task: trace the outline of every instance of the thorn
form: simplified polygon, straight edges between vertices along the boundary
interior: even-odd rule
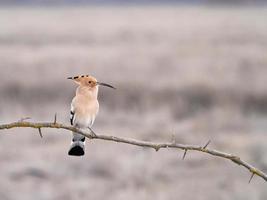
[[[155,151],[158,152],[160,148],[158,147],[154,147]]]
[[[248,183],[250,184],[252,179],[253,179],[254,175],[256,174],[254,173],[253,172],[250,178]]]
[[[24,122],[24,121],[32,118],[29,117],[26,117],[22,118],[18,121],[20,122]]]
[[[172,144],[176,144],[176,138],[174,134],[172,134],[172,139],[171,140]]]
[[[204,149],[206,149],[209,144],[210,144],[211,140],[209,140],[203,148]]]
[[[182,160],[183,159],[184,160],[186,156],[187,152],[187,149],[185,149],[183,156]]]
[[[57,113],[55,113],[54,120],[54,124],[58,123],[57,122]]]
[[[41,133],[41,128],[38,128],[39,134],[41,138],[43,138],[42,131]]]

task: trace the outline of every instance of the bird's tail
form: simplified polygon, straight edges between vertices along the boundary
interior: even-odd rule
[[[73,137],[70,148],[68,154],[68,155],[73,156],[83,156],[85,152],[85,137],[83,135],[76,133],[73,132]]]

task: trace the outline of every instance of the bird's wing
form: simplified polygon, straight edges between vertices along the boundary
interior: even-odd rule
[[[74,108],[72,104],[71,103],[70,117],[70,121],[71,125],[73,125],[75,114]]]

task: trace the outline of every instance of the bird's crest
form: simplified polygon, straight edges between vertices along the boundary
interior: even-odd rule
[[[77,75],[79,76],[70,77],[66,78],[69,79],[73,80],[86,77],[90,77],[90,75]]]

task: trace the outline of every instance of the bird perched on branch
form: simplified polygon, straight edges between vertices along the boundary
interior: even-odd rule
[[[71,125],[81,129],[89,129],[93,135],[94,133],[91,129],[99,109],[99,105],[97,97],[98,97],[98,89],[99,85],[109,87],[115,89],[114,87],[108,84],[99,82],[92,76],[88,75],[81,75],[83,76],[68,77],[80,86],[76,90],[76,94],[72,101],[71,105],[70,118]],[[85,138],[83,135],[73,132],[73,137],[70,148],[68,154],[72,156],[83,156],[85,148]]]

